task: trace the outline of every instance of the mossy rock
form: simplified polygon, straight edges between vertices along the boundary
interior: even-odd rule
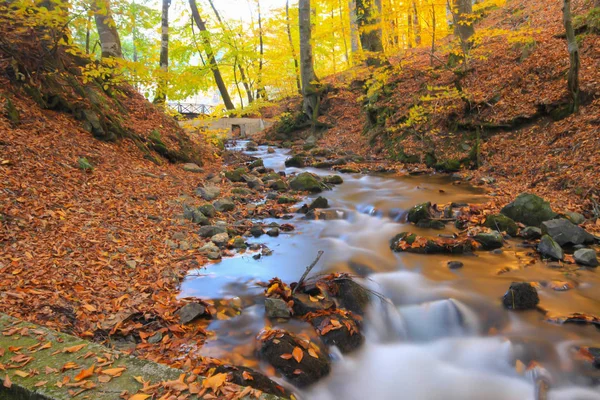
[[[461,164],[459,160],[451,159],[450,160],[446,160],[435,164],[434,168],[439,171],[444,172],[456,172],[460,170],[461,166]]]
[[[328,184],[338,185],[343,183],[344,182],[342,177],[338,175],[331,175],[323,178],[323,182],[327,183]]]
[[[500,248],[503,246],[503,239],[502,235],[498,232],[494,231],[495,232],[483,233],[479,233],[475,235],[474,240],[481,244],[483,250],[492,250]]]
[[[552,210],[550,204],[540,197],[529,193],[522,193],[512,202],[502,208],[501,213],[514,221],[522,223],[525,225],[530,226],[540,227],[543,222],[556,218],[559,215]]]
[[[261,167],[264,167],[264,163],[262,159],[258,159],[254,161],[253,161],[248,167],[250,170]]]
[[[238,168],[232,171],[226,171],[225,173],[225,177],[231,181],[234,182],[241,182],[243,181],[243,177],[247,171],[243,168]]]
[[[292,189],[299,191],[308,191],[313,193],[317,193],[322,191],[326,188],[324,184],[318,180],[316,176],[307,172],[303,172],[295,177],[290,181],[290,185]]]
[[[427,202],[416,205],[409,210],[407,218],[407,221],[416,224],[423,220],[429,220],[433,217],[431,210],[431,202]]]
[[[497,214],[493,215],[487,216],[484,226],[497,231],[501,232],[505,232],[512,237],[516,237],[518,232],[518,228],[517,224],[513,220],[506,216],[502,214]]]
[[[306,166],[306,162],[305,158],[299,155],[295,155],[285,160],[285,166],[288,167],[304,168]]]
[[[280,204],[294,204],[298,202],[299,201],[297,198],[284,196],[280,196],[277,200],[277,203]]]

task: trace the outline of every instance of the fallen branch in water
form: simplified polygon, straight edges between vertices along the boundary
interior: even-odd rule
[[[303,274],[297,284],[292,291],[292,294],[294,294],[296,290],[300,287],[310,272],[316,265],[320,259],[324,252],[324,251],[320,250],[315,260],[308,266]]]

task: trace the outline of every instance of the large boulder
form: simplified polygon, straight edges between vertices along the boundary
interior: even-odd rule
[[[209,185],[207,186],[202,186],[197,188],[195,192],[198,196],[202,197],[203,199],[207,201],[211,201],[217,198],[220,194],[220,190],[218,187]]]
[[[423,220],[430,220],[433,216],[431,208],[431,202],[427,202],[416,205],[409,210],[407,219],[408,221],[416,224]]]
[[[502,232],[506,232],[509,236],[515,237],[518,232],[518,228],[517,224],[513,220],[506,216],[502,214],[496,214],[487,216],[484,226],[497,231]]]
[[[298,155],[295,155],[285,160],[285,166],[288,167],[304,168],[306,165],[305,158]]]
[[[435,237],[435,238],[419,236],[413,233],[407,232],[403,232],[393,237],[390,241],[390,247],[392,251],[399,252],[408,252],[422,254],[462,254],[472,252],[476,244],[474,240],[470,238],[451,238]]]
[[[551,236],[560,246],[571,245],[575,245],[594,242],[594,237],[582,228],[565,219],[556,219],[552,220],[546,221],[541,224],[542,233]]]
[[[538,196],[527,193],[522,193],[512,202],[507,205],[501,210],[501,214],[506,216],[517,222],[520,222],[526,225],[539,227],[542,222],[556,218],[558,214],[552,211],[550,204]]]
[[[505,294],[502,301],[504,306],[509,309],[518,310],[534,309],[539,302],[539,297],[537,291],[530,283],[524,282],[513,282],[508,290]]]
[[[596,253],[593,249],[583,248],[585,249],[578,249],[574,254],[574,258],[577,263],[581,265],[592,267],[597,267],[599,264]]]
[[[541,238],[542,236],[542,232],[540,228],[536,227],[526,227],[520,231],[520,235],[523,239],[528,240],[536,240]]]
[[[290,181],[290,186],[293,190],[302,191],[308,191],[313,193],[317,193],[322,192],[325,188],[324,184],[319,181],[318,177],[308,172],[304,172],[299,174]]]
[[[538,252],[544,256],[550,258],[559,260],[563,260],[564,256],[564,252],[558,243],[552,239],[549,235],[543,235],[537,247]]]
[[[316,382],[330,373],[331,366],[331,362],[327,353],[321,351],[312,341],[307,346],[306,342],[286,332],[273,330],[266,332],[260,339],[259,357],[270,364],[280,373],[293,384],[298,387],[305,387]]]
[[[309,209],[322,209],[329,208],[329,204],[327,199],[321,196],[317,198],[310,204]]]

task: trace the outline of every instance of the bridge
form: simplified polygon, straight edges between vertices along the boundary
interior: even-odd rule
[[[169,109],[177,112],[187,118],[192,119],[197,117],[201,115],[208,115],[213,112],[215,107],[213,106],[202,104],[192,103],[188,103],[172,102],[168,104]]]

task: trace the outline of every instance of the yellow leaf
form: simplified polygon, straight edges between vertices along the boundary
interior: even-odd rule
[[[29,373],[28,373],[20,370],[16,370],[15,372],[15,376],[16,375],[20,377],[25,378],[29,376]]]
[[[308,354],[314,358],[319,358],[317,353],[311,348],[308,349]]]

